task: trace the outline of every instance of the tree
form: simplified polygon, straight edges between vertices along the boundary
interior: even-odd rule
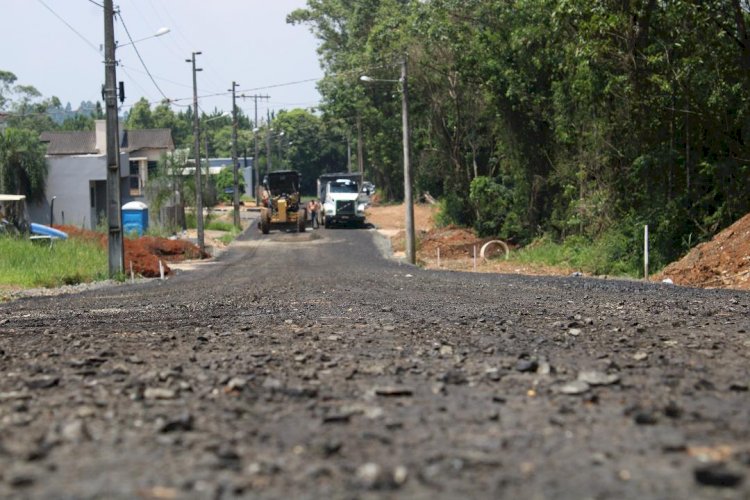
[[[43,199],[47,167],[44,148],[38,139],[38,135],[34,131],[11,128],[0,131],[0,192],[20,194],[26,195],[30,200]]]

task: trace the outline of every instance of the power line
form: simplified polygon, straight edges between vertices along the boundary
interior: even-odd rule
[[[159,86],[154,78],[151,74],[142,57],[136,45],[131,36],[124,20],[121,13],[118,10],[118,15],[121,23],[133,48],[145,71],[156,88],[163,97],[165,99],[169,99]]]
[[[93,0],[87,0],[91,3],[101,8],[104,8],[103,4],[101,4]]]
[[[42,0],[36,0],[41,4],[62,22],[88,45],[98,54],[100,54],[100,50],[91,42],[78,31]]]

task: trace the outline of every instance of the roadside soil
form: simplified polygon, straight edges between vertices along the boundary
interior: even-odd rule
[[[745,290],[750,290],[750,213],[715,236],[712,240],[698,245],[680,260],[669,265],[660,273],[656,275],[656,279],[670,278],[675,284],[711,288],[727,288]]]
[[[188,259],[199,258],[201,254],[197,246],[185,240],[146,236],[137,238],[124,238],[124,256],[126,273],[130,273],[131,265],[134,273],[144,277],[160,277],[160,271],[159,263],[161,260],[165,276],[171,272],[168,262],[178,262]],[[103,247],[107,247],[107,235],[97,232],[80,228],[76,226],[65,225],[55,227],[60,230],[66,232],[70,238],[74,238],[97,242]]]
[[[437,205],[423,204],[415,204],[414,212],[416,233],[418,242],[417,259],[419,265],[426,269],[437,269],[459,271],[469,271],[508,274],[563,276],[569,276],[577,270],[571,268],[538,264],[522,264],[505,261],[502,253],[493,253],[488,260],[480,259],[481,246],[495,238],[478,238],[471,229],[451,226],[442,228],[435,227],[434,217],[437,212]],[[394,205],[374,205],[368,208],[366,213],[368,222],[374,225],[382,234],[390,239],[395,258],[403,258],[405,254],[404,212],[405,208],[403,204]],[[476,267],[474,257],[475,250],[477,255]]]
[[[436,205],[416,204],[415,209],[415,225],[418,243],[417,259],[420,265],[428,269],[440,269],[512,274],[567,276],[580,271],[572,268],[504,262],[502,255],[496,255],[488,261],[479,258],[479,253],[483,244],[491,240],[478,238],[471,229],[454,227],[436,228],[434,224],[434,216],[437,210]],[[706,288],[721,288],[750,290],[750,213],[707,242],[698,245],[685,256],[651,277],[651,281],[661,281],[668,278],[676,285]],[[404,205],[384,205],[368,207],[367,217],[383,234],[389,237],[396,257],[404,257]],[[473,257],[475,249],[477,253],[476,265]],[[440,261],[438,262],[438,248],[440,253]]]

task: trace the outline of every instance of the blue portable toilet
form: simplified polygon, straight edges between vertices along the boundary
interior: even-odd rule
[[[132,201],[122,206],[122,215],[123,233],[126,235],[135,232],[141,237],[148,229],[149,216],[148,213],[148,208],[145,203],[137,201]]]

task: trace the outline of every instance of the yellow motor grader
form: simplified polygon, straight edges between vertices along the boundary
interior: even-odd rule
[[[307,209],[301,204],[300,195],[300,174],[293,170],[269,172],[263,180],[262,206],[260,215],[259,226],[263,234],[268,234],[272,227],[278,226],[295,228],[299,232],[305,232],[307,217]]]

